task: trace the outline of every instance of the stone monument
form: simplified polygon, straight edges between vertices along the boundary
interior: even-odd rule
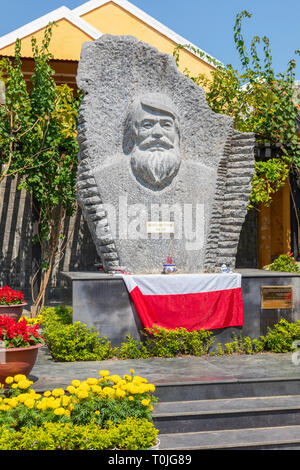
[[[232,118],[212,111],[206,102],[204,90],[178,70],[174,58],[131,36],[104,35],[96,41],[84,44],[78,70],[77,83],[84,94],[79,114],[78,139],[80,148],[77,185],[78,199],[88,225],[105,272],[110,273],[120,268],[131,273],[160,273],[167,257],[172,258],[179,272],[188,273],[219,270],[223,262],[233,268],[241,229],[246,214],[254,167],[254,135],[234,131]]]

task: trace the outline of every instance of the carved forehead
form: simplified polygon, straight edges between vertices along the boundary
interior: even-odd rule
[[[136,116],[141,110],[147,111],[148,110],[163,114],[167,114],[173,117],[173,119],[178,120],[178,115],[177,110],[173,102],[167,95],[159,93],[150,94],[144,95],[135,100],[133,107],[133,112]]]

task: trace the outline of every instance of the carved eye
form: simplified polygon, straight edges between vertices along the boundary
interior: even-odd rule
[[[141,127],[145,129],[149,129],[153,127],[153,122],[151,121],[146,121],[142,122],[142,123]]]
[[[173,122],[169,121],[163,121],[161,124],[163,128],[170,129],[173,127]]]

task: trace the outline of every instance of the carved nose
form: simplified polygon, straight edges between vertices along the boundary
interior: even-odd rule
[[[161,137],[163,135],[161,127],[159,124],[157,124],[153,127],[152,134],[155,137]]]

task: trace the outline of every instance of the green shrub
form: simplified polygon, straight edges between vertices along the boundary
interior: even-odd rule
[[[156,327],[151,329],[147,329],[146,332],[144,343],[148,351],[150,356],[165,357],[173,357],[179,355],[191,355],[200,356],[208,353],[209,350],[214,341],[212,337],[212,332],[203,330],[195,331],[189,331],[184,328],[177,328],[173,330],[168,330],[164,328]]]
[[[293,351],[292,343],[296,340],[300,340],[300,321],[294,322],[296,323],[291,323],[284,319],[281,319],[272,329],[268,327],[268,332],[266,336],[261,337],[261,340],[263,343],[264,350],[279,353],[289,352]]]
[[[274,261],[269,267],[268,270],[272,271],[291,272],[295,272],[300,273],[300,268],[299,266],[292,255],[292,253],[287,253],[289,254],[283,254],[281,255],[276,259]]]
[[[130,335],[126,335],[126,342],[121,343],[121,346],[118,348],[116,348],[116,354],[119,359],[144,359],[149,357],[149,352],[146,347],[143,343],[136,340]]]
[[[64,305],[60,305],[55,307],[43,308],[40,313],[42,317],[42,324],[46,326],[46,327],[52,324],[56,324],[59,323],[65,325],[72,324],[72,307],[62,306]]]
[[[125,420],[117,426],[113,428],[116,436],[113,440],[115,447],[124,450],[145,450],[150,447],[154,445],[158,434],[158,430],[157,430],[152,423],[145,419],[140,419],[131,417]]]
[[[88,328],[83,324],[79,322],[72,323],[72,307],[59,306],[59,307],[44,308],[42,312],[43,326],[43,335],[50,352],[54,360],[59,361],[71,362],[76,361],[96,361],[108,359],[115,357],[122,359],[142,359],[150,357],[173,357],[179,355],[191,355],[200,356],[207,353],[214,341],[211,331],[202,330],[189,332],[184,328],[178,328],[174,330],[169,330],[158,327],[147,329],[144,333],[143,341],[138,341],[129,335],[119,348],[111,346],[110,341],[100,335],[95,328]]]
[[[111,358],[115,355],[115,350],[107,339],[100,337],[99,333],[93,328],[89,328],[79,322],[75,322],[74,324],[45,324],[43,334],[47,345],[54,360],[59,361],[71,362],[78,361],[98,361]]]
[[[0,450],[100,450],[118,448],[129,450],[138,450],[147,449],[155,443],[158,431],[150,421],[134,418],[127,418],[121,424],[117,426],[110,423],[109,428],[102,428],[95,423],[91,423],[84,425],[74,425],[70,423],[45,423],[41,426],[34,426],[30,428],[24,427],[18,431],[14,431],[6,426],[0,426]]]
[[[238,353],[243,354],[252,354],[264,351],[279,352],[291,352],[293,340],[300,339],[300,321],[293,323],[282,320],[272,328],[268,329],[267,335],[255,340],[248,337],[234,337],[233,341],[227,343],[223,346],[217,342],[215,353],[210,352],[211,347],[216,340],[212,331],[201,330],[197,331],[189,331],[184,328],[178,328],[173,330],[157,327],[145,330],[142,341],[138,341],[128,334],[120,347],[112,347],[109,340],[98,333],[95,328],[90,328],[79,322],[72,323],[72,307],[59,306],[43,309],[43,334],[54,361],[96,361],[108,359],[115,357],[121,359],[143,359],[151,357],[175,357],[179,355],[186,355],[201,356],[209,353],[218,355]]]
[[[82,361],[98,361],[111,358],[115,355],[115,348],[112,347],[110,342],[105,338],[101,337],[95,328],[87,328],[86,325],[79,322],[72,323],[72,307],[59,306],[58,307],[44,308],[42,312],[43,335],[50,352],[54,360],[67,362]]]

